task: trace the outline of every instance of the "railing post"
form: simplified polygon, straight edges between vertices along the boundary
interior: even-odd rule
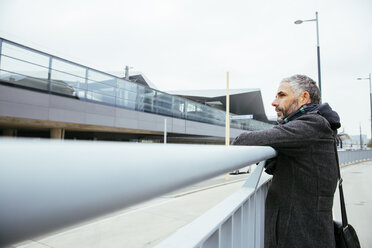
[[[49,93],[51,93],[51,87],[52,89],[51,81],[52,63],[52,56],[49,56],[49,60],[48,71],[48,76],[47,80],[48,84],[47,88]]]
[[[2,50],[3,39],[0,38],[0,72],[1,70],[1,64]]]
[[[167,142],[167,120],[165,117],[164,122],[164,144],[168,143]]]
[[[88,70],[90,69],[86,68],[85,71],[85,82],[84,97],[85,99],[83,100],[87,101],[89,99],[87,99],[88,83],[88,78],[89,74]]]
[[[266,161],[261,161],[256,168],[252,173],[250,176],[250,180],[247,180],[243,187],[247,187],[252,188],[255,190],[257,190],[257,187],[260,181],[264,167]]]

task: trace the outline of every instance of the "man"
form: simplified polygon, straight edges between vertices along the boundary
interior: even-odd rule
[[[273,177],[266,199],[265,214],[265,248],[281,247],[286,248],[323,248],[330,248],[335,247],[332,212],[333,198],[337,182],[337,165],[335,157],[335,136],[340,124],[338,114],[331,109],[328,104],[320,104],[320,91],[312,79],[303,75],[296,75],[282,80],[275,98],[272,104],[277,112],[278,125],[268,130],[242,133],[233,141],[233,145],[255,145],[270,146],[277,150],[278,154],[274,165],[270,164],[266,171],[270,171]]]

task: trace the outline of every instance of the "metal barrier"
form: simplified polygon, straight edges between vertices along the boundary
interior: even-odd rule
[[[177,248],[188,247],[204,248],[208,247],[215,248],[229,248],[242,247],[253,248],[264,247],[264,213],[265,199],[271,177],[266,174],[262,174],[263,162],[261,162],[241,189],[207,212],[188,225],[180,229],[173,235],[155,247],[158,248]],[[350,151],[338,151],[339,157],[339,161],[341,165],[358,162],[372,158],[372,150],[354,150]]]
[[[106,214],[178,189],[273,157],[276,153],[271,147],[264,147],[185,145],[141,144],[111,142],[95,142],[13,139],[0,139],[0,246],[6,245],[55,230],[76,223]],[[239,214],[245,216],[247,211],[244,206],[255,204],[251,202],[245,202]],[[252,185],[248,185],[246,192],[242,191],[241,194],[250,194]],[[260,201],[264,202],[264,192],[257,192],[261,197]],[[236,225],[239,220],[238,213],[232,222]],[[257,211],[262,211],[262,207],[257,207]],[[230,228],[228,223],[226,231]]]
[[[264,165],[264,160],[253,172],[241,189],[230,196],[203,215],[188,225],[180,229],[172,236],[155,247],[158,248],[187,248],[191,247],[204,248],[208,247],[215,248],[232,248],[241,247],[252,248],[264,246],[264,212],[265,200],[271,176],[262,173]]]
[[[351,163],[359,162],[370,159],[372,158],[372,150],[351,150],[349,151],[338,151],[340,165],[343,165]]]
[[[112,212],[198,182],[256,163],[261,161],[242,188],[193,222],[180,229],[173,235],[159,244],[157,248],[166,247],[263,247],[264,233],[264,205],[270,177],[262,172],[265,160],[275,156],[275,150],[269,147],[186,145],[142,144],[111,142],[69,141],[20,139],[0,139],[0,246],[9,245],[16,242]],[[340,151],[340,162],[343,163],[372,158],[372,150]]]

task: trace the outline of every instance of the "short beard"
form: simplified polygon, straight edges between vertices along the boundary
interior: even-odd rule
[[[277,118],[277,122],[279,123],[283,123],[285,118],[282,112],[279,113],[278,111],[277,116],[278,114]],[[278,110],[280,111],[282,110],[279,110],[279,107]]]
[[[281,112],[278,112],[277,122],[279,123],[283,123],[286,118],[298,110],[297,106],[298,102],[298,101],[296,98],[289,107],[288,109],[284,109],[277,107],[277,110]]]

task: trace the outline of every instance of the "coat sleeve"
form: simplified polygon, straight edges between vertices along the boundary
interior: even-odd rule
[[[283,147],[288,148],[295,148],[306,146],[315,141],[321,139],[329,139],[329,134],[333,135],[329,124],[322,116],[315,114],[307,114],[287,124],[275,126],[268,130],[248,132],[243,133],[237,137],[235,139],[232,143],[234,145],[245,145],[266,146],[270,146],[275,149],[279,149]]]

